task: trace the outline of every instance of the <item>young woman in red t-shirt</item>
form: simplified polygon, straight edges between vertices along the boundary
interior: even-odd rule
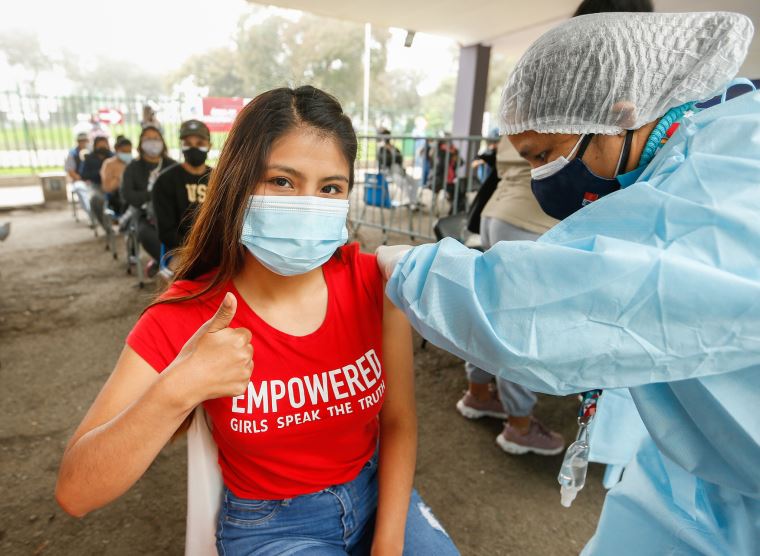
[[[351,122],[334,98],[312,87],[275,89],[259,96],[242,110],[231,131],[186,244],[177,255],[176,281],[142,316],[132,331],[113,373],[68,444],[61,467],[55,496],[66,511],[79,517],[116,499],[139,479],[168,440],[175,434],[200,403],[210,417],[224,486],[217,528],[217,548],[221,554],[458,554],[455,547],[412,488],[416,451],[411,332],[403,315],[386,300],[374,257],[359,253],[357,244],[345,246],[347,209],[357,145]]]

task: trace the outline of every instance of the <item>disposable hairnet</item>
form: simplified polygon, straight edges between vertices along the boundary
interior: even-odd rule
[[[521,58],[508,80],[502,95],[500,111],[503,133],[514,134],[529,130],[545,133],[586,133],[617,134],[626,129],[636,129],[662,116],[670,109],[690,101],[703,100],[719,92],[736,74],[746,55],[753,33],[752,21],[744,15],[725,12],[702,13],[602,13],[573,18],[542,35]]]

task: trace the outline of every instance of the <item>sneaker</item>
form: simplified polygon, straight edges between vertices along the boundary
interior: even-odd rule
[[[527,434],[522,434],[515,428],[506,423],[503,432],[496,437],[496,442],[502,450],[508,453],[516,455],[520,455],[532,452],[541,455],[552,456],[560,453],[564,448],[564,439],[560,434],[550,430],[533,417]]]
[[[481,401],[475,398],[468,390],[463,397],[457,402],[456,407],[460,414],[469,419],[476,419],[484,417],[491,417],[504,420],[508,418],[505,412],[501,403],[495,394],[486,401]]]
[[[153,278],[157,274],[160,269],[160,265],[155,259],[151,259],[147,264],[145,268],[145,274],[147,278]]]

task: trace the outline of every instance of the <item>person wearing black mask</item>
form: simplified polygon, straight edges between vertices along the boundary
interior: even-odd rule
[[[197,120],[189,120],[182,123],[180,130],[180,138],[183,156],[183,161],[169,167],[159,175],[152,190],[153,206],[157,222],[159,238],[167,253],[181,245],[192,224],[198,205],[204,202],[211,169],[205,162],[211,145],[209,128],[202,122]]]

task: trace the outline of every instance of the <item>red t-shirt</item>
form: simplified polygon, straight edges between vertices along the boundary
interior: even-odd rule
[[[192,334],[215,313],[225,292],[232,291],[238,299],[238,308],[230,326],[248,328],[252,333],[254,368],[246,394],[234,398],[226,397],[203,402],[213,424],[213,436],[219,450],[219,460],[224,482],[236,496],[255,499],[281,499],[314,492],[353,480],[376,449],[378,437],[378,414],[384,398],[385,387],[382,360],[383,283],[374,256],[360,253],[358,243],[344,247],[322,267],[328,290],[328,305],[325,320],[315,332],[303,337],[291,336],[268,325],[245,303],[231,282],[215,294],[187,302],[153,306],[144,313],[127,338],[127,344],[160,373],[169,365]],[[176,297],[202,288],[202,282],[178,281],[164,295]]]

